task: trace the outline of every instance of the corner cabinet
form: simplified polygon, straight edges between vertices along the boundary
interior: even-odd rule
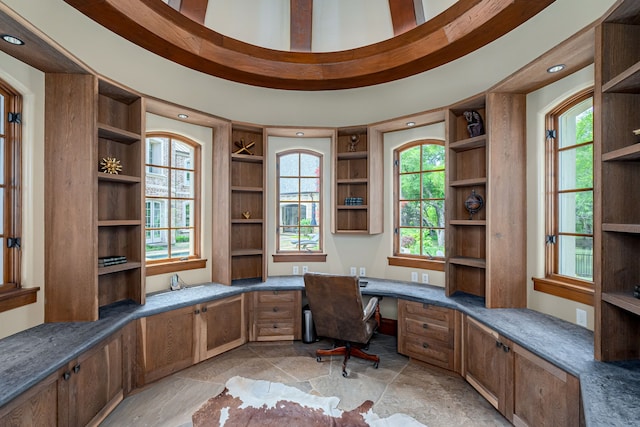
[[[235,124],[221,131],[214,144],[214,198],[220,209],[214,214],[213,239],[214,244],[212,281],[229,285],[233,280],[250,279],[266,280],[266,229],[265,225],[266,203],[265,191],[266,175],[266,137],[262,128]]]
[[[595,358],[602,361],[640,359],[640,299],[634,297],[634,287],[640,285],[640,268],[638,262],[638,249],[640,245],[640,212],[634,202],[640,181],[640,48],[640,4],[636,1],[624,1],[596,28],[595,82],[594,105],[595,182],[600,184],[600,191],[596,192],[595,207],[595,236],[601,236],[601,244],[595,246],[595,273],[596,293]]]
[[[382,135],[374,132],[369,133],[367,128],[346,128],[338,130],[332,146],[333,160],[332,169],[334,188],[332,192],[332,209],[331,228],[333,233],[356,234],[378,234],[383,232],[383,213],[384,209],[383,190],[383,154]]]
[[[458,291],[484,297],[488,308],[513,307],[526,307],[526,175],[526,143],[525,138],[526,98],[524,94],[490,93],[472,98],[449,108],[446,119],[447,179],[446,209],[447,215],[446,293],[449,297]],[[465,111],[475,111],[481,116],[484,130],[478,135],[470,135]],[[472,215],[467,209],[465,203],[473,195],[482,197],[483,206]]]
[[[91,75],[63,74],[46,74],[45,125],[45,211],[47,218],[45,229],[45,322],[98,320],[98,308],[116,301],[129,299],[141,304],[145,302],[143,227],[143,143],[144,115],[143,100],[136,94]],[[100,161],[108,157],[119,161],[122,169],[116,174],[108,174],[100,171]],[[99,268],[99,257],[123,256],[126,262]]]

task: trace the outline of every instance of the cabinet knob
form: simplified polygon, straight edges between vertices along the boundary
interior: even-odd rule
[[[424,328],[422,329],[428,329],[428,324],[424,323],[423,323],[422,327]]]
[[[274,324],[273,327],[273,329],[277,329],[278,328],[277,324]]]
[[[279,311],[278,307],[274,307],[273,310],[273,312],[278,312]]]
[[[424,303],[422,304],[423,308],[423,309],[427,309],[429,308],[429,304],[428,303]]]
[[[428,349],[429,348],[429,344],[425,342],[425,343],[422,344],[422,346],[424,349]]]
[[[208,309],[207,307],[203,307],[202,310],[203,313],[205,313],[209,310]]]
[[[278,295],[279,291],[275,290],[277,291],[273,291],[273,295]]]
[[[71,376],[71,372],[69,371],[65,371],[63,374],[63,378],[66,382],[67,381],[69,380]]]
[[[73,372],[77,374],[80,370],[80,365],[78,364],[77,366],[76,364],[73,368]]]
[[[499,341],[496,341],[496,347],[500,348],[503,347],[503,343]]]
[[[505,345],[503,345],[503,347],[502,347],[504,352],[507,353],[510,351],[510,347]]]
[[[200,314],[200,310],[198,309],[197,309],[193,312],[197,315]]]

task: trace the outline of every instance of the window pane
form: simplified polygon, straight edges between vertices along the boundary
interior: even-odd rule
[[[585,191],[583,192],[569,193],[559,194],[558,200],[559,206],[558,218],[559,230],[560,233],[576,233],[593,234],[593,191]]]
[[[280,227],[279,238],[279,249],[284,251],[291,250],[297,250],[298,246],[298,235],[299,229],[296,227]]]
[[[301,154],[301,171],[300,175],[303,176],[316,176],[316,177],[320,176],[320,158],[316,156],[308,154]]]
[[[564,236],[560,236],[558,240],[559,257],[559,274],[586,280],[593,280],[593,238],[589,237]]]
[[[593,144],[579,147],[560,152],[558,161],[559,177],[559,190],[583,188],[589,188],[593,187]]]
[[[4,228],[5,220],[4,222],[5,216],[5,208],[4,204],[5,196],[5,190],[4,188],[0,188],[0,234],[5,235],[7,234],[5,233],[10,233],[10,229],[6,230]],[[8,236],[6,237],[10,237],[12,236]],[[1,247],[4,248],[4,246]],[[0,258],[2,258],[1,255]]]
[[[575,106],[569,110],[560,117],[560,148],[575,145],[580,143],[593,141],[593,117],[592,98],[588,98]]]
[[[320,225],[320,218],[321,218],[319,205],[318,201],[313,203],[305,203],[304,206],[305,206],[304,213],[305,215],[301,223],[303,225],[310,225],[315,226]],[[304,221],[308,221],[308,223]]]
[[[400,236],[400,253],[405,254],[420,255],[420,230],[418,229],[400,228],[399,232]]]
[[[420,174],[408,174],[406,175],[400,175],[400,200],[416,200],[420,199]]]
[[[172,222],[171,226],[174,228],[185,227],[189,227],[193,225],[193,220],[192,216],[193,212],[193,200],[176,200],[172,202]]]
[[[280,200],[298,200],[299,194],[299,178],[280,178]]]
[[[167,242],[168,230],[149,230],[146,236],[146,260],[163,259],[168,258],[168,240]]]
[[[403,151],[400,154],[400,167],[399,169],[401,173],[410,172],[416,172],[420,171],[420,146],[416,146]]]
[[[320,183],[319,179],[315,178],[300,178],[300,200],[318,200],[319,193]]]
[[[168,227],[167,215],[166,208],[168,200],[148,199],[146,201],[146,226],[149,228],[164,228]]]
[[[169,169],[149,167],[148,166],[145,180],[146,186],[145,191],[147,196],[151,196],[168,197],[169,194],[168,189],[168,178]],[[148,170],[153,168],[153,171]]]
[[[423,171],[443,169],[444,171],[445,163],[445,151],[444,146],[436,145],[432,144],[423,145],[422,156],[422,169]]]
[[[403,227],[403,226],[418,227],[420,226],[420,201],[413,201],[411,202],[400,202],[400,226]]]
[[[317,227],[301,226],[300,231],[301,239],[299,245],[301,250],[317,251],[319,248],[319,228]]]
[[[423,173],[422,194],[422,199],[435,198],[444,198],[445,179],[445,175],[444,171],[440,172],[431,172]]]
[[[5,139],[0,137],[0,185],[4,184],[5,168]],[[4,123],[4,121],[0,119],[0,123]]]
[[[0,134],[4,134],[5,132],[5,119],[4,121],[5,113],[5,96],[0,94],[0,118],[2,118],[2,120],[0,120]]]
[[[444,228],[445,221],[444,214],[444,200],[427,200],[422,203],[423,208],[422,215],[422,226],[427,227],[440,227]]]
[[[422,255],[430,257],[444,257],[444,229],[423,229],[422,236]]]
[[[187,257],[193,253],[193,229],[179,229],[172,231],[172,237],[171,254],[172,258],[180,258]]]
[[[299,176],[299,154],[290,154],[281,156],[280,157],[279,174],[284,177]]]
[[[171,166],[174,168],[189,169],[193,170],[194,168],[193,160],[194,156],[194,148],[190,145],[174,139],[172,146],[172,162]]]
[[[149,164],[161,166],[168,166],[169,139],[165,137],[151,137],[147,138],[146,163]]]
[[[195,172],[176,170],[171,170],[171,180],[172,188],[171,195],[172,197],[187,198],[194,198],[194,186],[192,182],[193,174]]]
[[[4,256],[0,256],[0,277],[4,277]],[[0,244],[2,248],[6,247],[6,243],[4,238],[0,238]],[[1,279],[0,284],[3,284],[4,281],[2,280]]]

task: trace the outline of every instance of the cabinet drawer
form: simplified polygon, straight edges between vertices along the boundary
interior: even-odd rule
[[[453,353],[453,349],[446,345],[443,345],[440,341],[423,338],[413,335],[408,335],[404,337],[404,354],[427,363],[447,369],[452,370],[454,360]]]
[[[449,328],[453,322],[453,310],[448,308],[441,307],[429,304],[409,301],[400,301],[404,307],[404,313],[407,317],[428,319],[428,323],[441,325]]]
[[[272,322],[261,322],[256,324],[257,341],[267,341],[271,339],[277,340],[278,339],[294,339],[295,328],[292,321],[276,321]]]
[[[407,336],[413,336],[417,339],[424,339],[430,341],[438,341],[440,345],[449,348],[453,348],[453,341],[454,335],[449,327],[438,324],[429,322],[428,319],[420,318],[406,317],[402,326],[404,328]]]
[[[291,322],[295,319],[295,315],[296,305],[293,303],[284,302],[286,303],[275,303],[261,304],[256,308],[255,313],[257,322],[277,320],[278,319],[285,319]]]
[[[297,295],[298,291],[258,291],[257,294],[257,300],[258,304],[262,305],[264,303],[281,303],[288,302],[292,304],[296,303]]]

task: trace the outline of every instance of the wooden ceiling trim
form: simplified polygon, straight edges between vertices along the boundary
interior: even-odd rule
[[[311,52],[312,44],[312,20],[313,0],[290,0],[290,50],[296,52]]]
[[[396,36],[412,29],[417,26],[416,15],[414,5],[414,0],[388,0],[390,9],[394,33]]]
[[[376,44],[346,51],[321,53],[276,51],[248,44],[213,31],[185,17],[157,0],[112,0],[102,1],[64,0],[69,4],[106,27],[146,49],[187,67],[236,82],[271,88],[295,90],[330,90],[359,87],[382,83],[406,77],[434,68],[472,52],[510,31],[551,4],[555,0],[541,0],[534,2],[523,0],[460,0],[451,7],[426,23],[395,37]]]
[[[207,10],[208,0],[181,0],[179,10],[182,14],[199,23],[204,24],[206,12]]]

